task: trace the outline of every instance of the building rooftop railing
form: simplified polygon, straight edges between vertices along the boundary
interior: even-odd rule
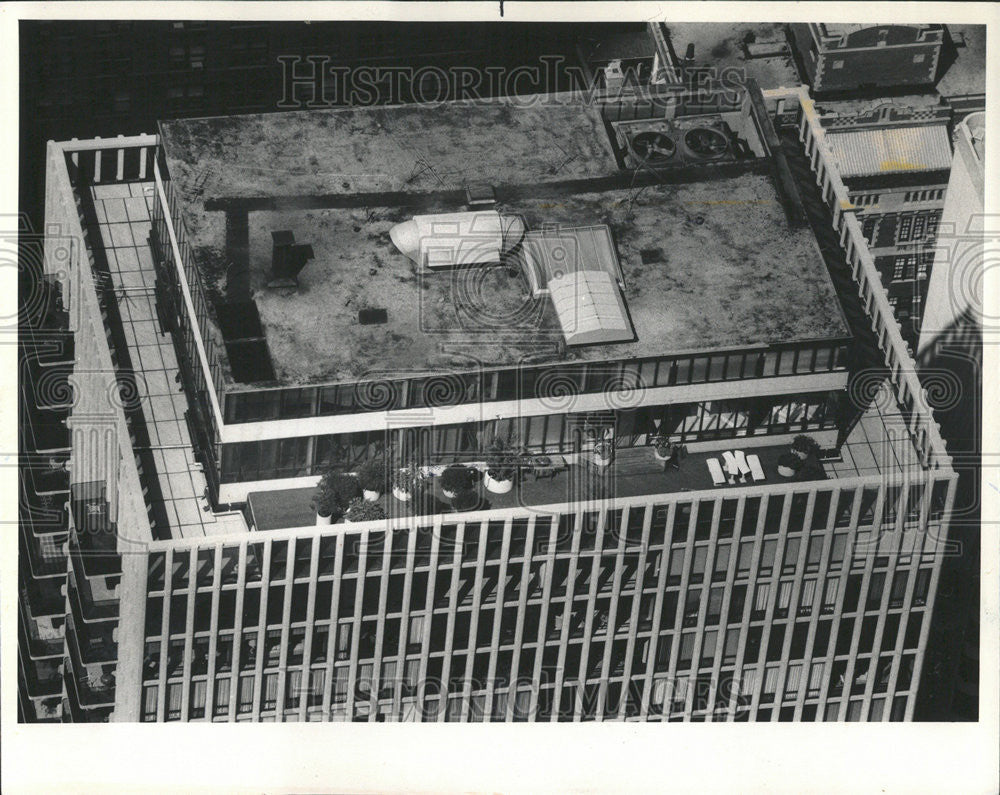
[[[800,139],[805,146],[823,196],[832,212],[834,229],[838,232],[852,269],[859,295],[870,318],[895,394],[923,465],[930,468],[951,469],[951,462],[924,388],[920,383],[912,352],[903,337],[878,270],[863,233],[848,192],[825,144],[825,131],[805,86],[794,88],[771,89],[763,93],[769,102],[784,100],[798,102]]]

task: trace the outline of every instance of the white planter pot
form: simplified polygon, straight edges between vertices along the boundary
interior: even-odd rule
[[[614,456],[602,457],[597,454],[595,452],[592,456],[592,460],[595,466],[603,468],[611,464]]]
[[[394,486],[392,492],[394,497],[398,500],[402,502],[406,502],[410,500],[412,496],[410,492],[406,491]]]
[[[332,522],[332,516],[323,516],[317,513],[316,518],[316,526],[321,526],[330,525]]]
[[[457,494],[457,492],[450,491],[446,489],[442,488],[442,494],[445,498],[450,500],[454,498]]]
[[[513,479],[499,480],[494,479],[487,471],[484,477],[484,485],[489,492],[497,494],[505,494],[511,491],[513,484]]]
[[[373,502],[377,501],[381,495],[381,492],[374,490],[363,489],[363,496],[366,501]]]
[[[777,471],[780,476],[787,478],[793,477],[797,473],[791,468],[780,465],[777,467]]]
[[[665,461],[669,460],[669,454],[661,454],[654,446],[653,450],[655,458],[660,461]]]

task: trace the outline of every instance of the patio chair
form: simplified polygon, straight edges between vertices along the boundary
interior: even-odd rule
[[[762,481],[766,479],[759,457],[755,454],[751,454],[746,457],[747,464],[750,468],[751,474],[755,481]]]

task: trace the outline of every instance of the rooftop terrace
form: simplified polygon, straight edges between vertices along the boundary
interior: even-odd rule
[[[942,56],[941,76],[936,86],[937,91],[944,96],[955,96],[984,93],[986,89],[985,83],[986,59],[986,25],[948,24],[947,28],[951,43],[946,43]]]
[[[213,513],[208,498],[206,478],[196,462],[189,424],[184,420],[189,401],[178,385],[179,365],[171,337],[160,330],[153,289],[156,274],[147,241],[154,198],[152,183],[135,182],[93,186],[81,199],[93,203],[91,250],[101,263],[106,260],[109,281],[118,304],[123,337],[134,376],[146,439],[142,451],[148,454],[143,473],[154,536],[158,538],[212,535],[242,532],[246,528],[241,513]],[[102,390],[93,397],[107,398]],[[139,441],[134,440],[135,449],[140,452]]]
[[[468,510],[524,508],[649,495],[675,495],[679,493],[715,491],[736,492],[740,489],[776,485],[791,482],[777,474],[778,457],[789,449],[787,442],[744,448],[740,439],[721,440],[711,449],[690,453],[675,470],[655,458],[651,447],[619,448],[615,460],[603,473],[574,456],[551,456],[558,469],[551,478],[539,479],[528,472],[522,474],[511,493],[494,494],[477,485],[480,502]],[[889,482],[899,482],[905,473],[921,469],[901,417],[884,386],[839,450],[840,458],[823,462],[820,480],[878,476]],[[312,504],[315,488],[291,488],[250,493],[248,500],[255,531],[265,531],[313,525],[316,517]],[[758,456],[765,476],[763,481],[715,486],[706,461],[720,458],[722,451],[743,449]],[[430,512],[445,513],[454,510],[441,492],[439,478],[428,480],[429,498],[421,505]],[[413,506],[385,494],[378,500],[390,517],[410,515]]]
[[[608,360],[848,336],[837,300],[811,231],[790,226],[765,162],[688,170],[654,185],[618,170],[598,109],[581,103],[510,106],[496,102],[435,108],[378,108],[163,122],[162,129],[170,176],[185,197],[184,222],[210,293],[224,297],[231,288],[223,272],[210,266],[226,253],[227,211],[248,213],[249,288],[260,315],[278,384],[354,382],[368,373],[409,372],[481,364],[491,366],[577,359]],[[433,272],[418,269],[389,241],[389,228],[416,215],[465,210],[464,185],[471,181],[495,184],[500,212],[523,214],[529,229],[609,225],[625,279],[624,298],[636,332],[635,342],[567,349],[550,300],[532,298],[525,277],[515,268],[480,266]],[[315,257],[300,274],[298,289],[267,289],[274,230],[292,230],[297,242],[311,244]],[[386,309],[385,324],[360,325],[359,309]]]

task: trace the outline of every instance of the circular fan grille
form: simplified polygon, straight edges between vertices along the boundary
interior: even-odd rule
[[[724,154],[728,147],[728,140],[725,134],[716,129],[704,127],[691,130],[685,134],[685,143],[692,152],[705,157],[716,157]]]
[[[653,131],[647,131],[636,134],[631,140],[630,145],[634,154],[642,160],[672,157],[677,149],[673,140],[667,135],[661,132]]]

